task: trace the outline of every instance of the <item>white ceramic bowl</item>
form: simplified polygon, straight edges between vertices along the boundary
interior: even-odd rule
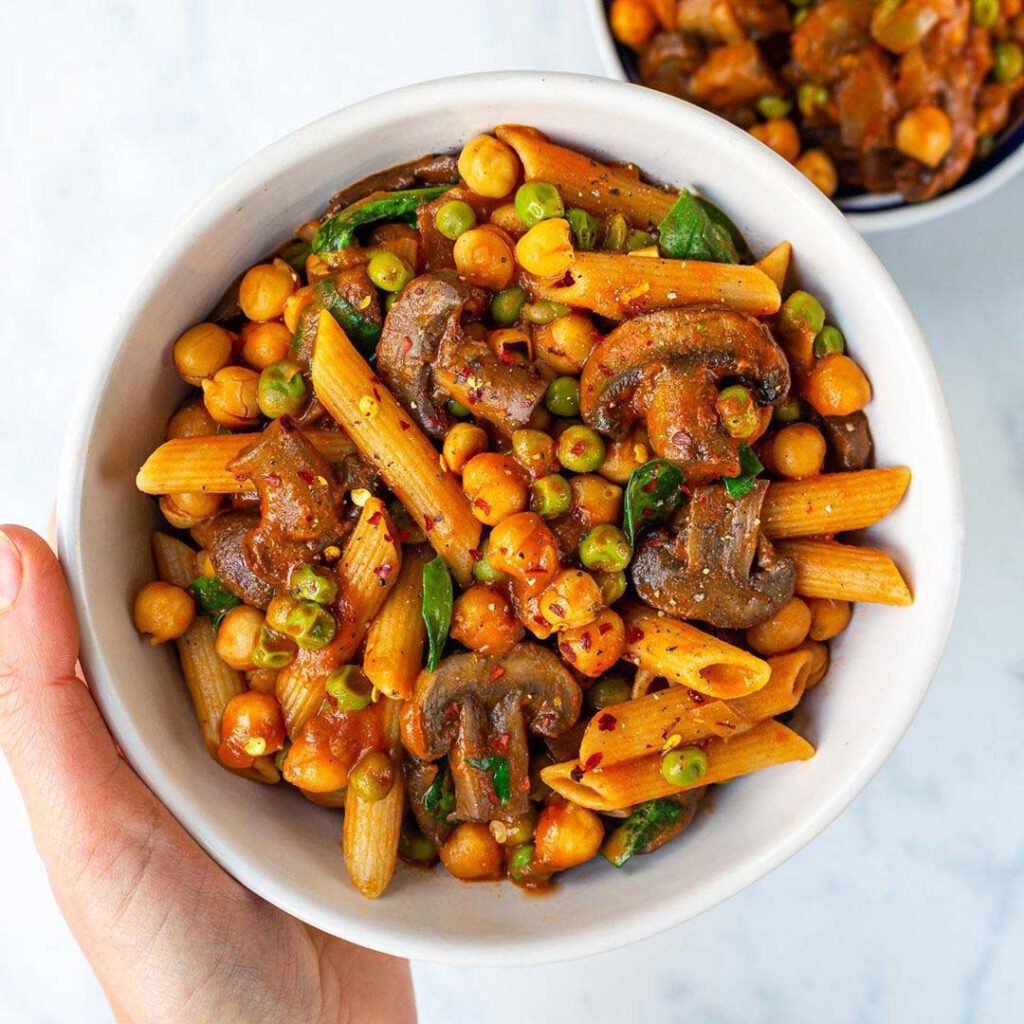
[[[838,204],[858,231],[870,235],[916,226],[965,208],[993,192],[1024,169],[1024,122],[1001,135],[993,151],[982,160],[975,163],[957,185],[947,192],[926,202],[909,203],[897,193],[885,194],[866,193],[841,199]],[[617,43],[608,24],[606,0],[585,0],[594,39],[607,74],[619,81],[635,81],[635,72],[631,75],[628,51]]]
[[[762,876],[820,832],[866,784],[898,742],[922,700],[943,646],[958,590],[962,518],[956,453],[939,384],[914,320],[884,268],[836,209],[783,160],[719,118],[666,96],[604,79],[541,73],[505,73],[454,78],[410,87],[357,104],[291,134],[241,166],[180,226],[115,323],[67,439],[59,511],[60,547],[82,624],[82,659],[104,715],[130,763],[198,841],[232,874],[269,901],[326,931],[387,952],[433,961],[502,965],[549,961],[604,951],[685,921]],[[133,594],[152,574],[148,539],[156,520],[153,501],[134,491],[134,472],[163,437],[164,424],[185,391],[169,360],[173,338],[204,314],[235,275],[319,211],[336,187],[425,152],[456,151],[469,136],[508,120],[538,125],[557,139],[610,158],[629,159],[662,180],[699,186],[738,222],[757,251],[787,237],[794,243],[799,279],[819,296],[874,382],[876,397],[870,408],[879,464],[908,463],[915,477],[905,502],[871,535],[898,558],[918,597],[912,609],[858,608],[852,626],[836,645],[829,679],[802,705],[794,726],[819,747],[810,762],[775,768],[718,790],[714,815],[700,815],[684,838],[618,872],[600,859],[572,873],[546,898],[531,898],[508,885],[459,883],[445,873],[400,869],[386,896],[373,904],[360,899],[347,880],[339,852],[340,820],[282,786],[269,788],[239,780],[215,765],[203,748],[173,651],[141,643],[129,617]]]

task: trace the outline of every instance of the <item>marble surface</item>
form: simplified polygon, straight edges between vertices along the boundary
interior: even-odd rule
[[[1024,178],[974,208],[911,234],[872,239],[921,320],[945,385],[962,455],[969,526],[962,597],[945,658],[925,705],[901,746],[869,788],[825,834],[769,877],[698,920],[647,942],[590,960],[523,970],[414,968],[423,1024],[483,1019],[491,1024],[633,1020],[704,1022],[990,1022],[1020,1019],[1024,985],[1024,816],[1020,815],[1024,762],[1020,738],[1024,688],[1019,616],[1024,608],[1024,555],[1019,540],[1024,500],[1024,407],[1022,403]],[[46,527],[54,490],[63,422],[93,348],[148,260],[181,215],[232,166],[290,129],[356,99],[395,86],[462,71],[517,67],[600,72],[581,0],[393,0],[386,18],[373,6],[316,0],[297,5],[251,0],[92,4],[40,0],[8,7],[0,50],[0,175],[5,243],[0,249],[1,353],[7,373],[0,438],[0,519]],[[53,904],[14,784],[0,767],[0,902],[0,1019],[12,1023],[111,1021],[102,993]]]

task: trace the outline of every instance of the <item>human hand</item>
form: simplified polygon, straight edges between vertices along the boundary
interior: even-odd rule
[[[298,922],[244,888],[205,854],[119,755],[87,687],[76,673],[78,638],[73,606],[58,562],[42,538],[20,527],[4,527],[0,534],[0,744],[25,801],[36,842],[62,913],[100,980],[118,1021],[138,1024],[228,1022],[363,1022],[409,1024],[416,1016],[408,963],[352,945]]]

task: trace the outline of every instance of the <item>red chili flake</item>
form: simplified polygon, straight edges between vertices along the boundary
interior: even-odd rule
[[[550,606],[550,611],[559,618],[565,618],[565,611],[564,606],[553,602]]]
[[[307,471],[303,470],[297,470],[297,477],[308,485],[312,485],[315,481],[315,477]]]
[[[478,497],[474,501],[474,505],[486,514],[490,514],[490,505],[483,499]]]
[[[470,549],[471,557],[476,561],[482,560],[483,556],[482,550],[473,548],[475,549]]]
[[[613,376],[613,372],[611,368],[604,364],[598,364],[598,368],[603,376],[609,377]]]
[[[626,633],[626,639],[627,643],[636,643],[640,641],[644,638],[644,634],[643,630],[637,627],[630,627]]]
[[[503,754],[508,751],[510,742],[510,736],[506,733],[502,733],[495,737],[493,744],[494,749],[499,753]]]
[[[382,581],[386,581],[394,569],[393,565],[389,563],[384,563],[375,568],[374,572]]]
[[[381,394],[375,386],[373,389],[373,395],[375,399],[379,402],[381,401]]]
[[[583,769],[578,765],[572,768],[570,772],[570,776],[574,781],[578,782],[582,781],[584,773]]]
[[[479,403],[483,396],[483,389],[479,387],[473,387],[467,393],[467,397],[471,405]]]
[[[598,630],[599,634],[604,635],[611,631],[613,628],[613,624],[609,622],[604,622],[599,625]]]
[[[504,676],[506,670],[500,665],[494,665],[489,675],[489,681],[494,682]]]
[[[591,633],[585,631],[580,638],[580,645],[583,650],[587,652],[591,651],[592,643]]]
[[[425,422],[428,427],[432,429],[437,428],[441,426],[441,422],[435,417],[431,416],[425,416]]]
[[[704,704],[707,699],[705,696],[698,691],[692,689],[688,689],[687,694],[695,704],[700,705]]]
[[[543,574],[545,571],[544,567],[540,566],[534,566],[523,571],[527,575],[535,576]]]
[[[587,758],[583,765],[583,770],[588,771],[597,767],[603,759],[603,752],[595,752]]]
[[[576,456],[584,454],[587,445],[582,441],[577,441],[571,445],[571,453]]]
[[[657,483],[656,474],[649,482],[642,487],[642,491],[645,493],[652,493],[656,489]]]
[[[403,420],[399,420],[399,425],[402,431],[406,431],[411,429],[411,424]]]
[[[735,724],[730,722],[724,721],[717,721],[714,723],[718,726],[727,730],[733,730],[736,728]]]
[[[377,510],[369,517],[368,522],[369,524],[374,526],[378,525],[382,518],[382,514],[380,510]]]
[[[459,705],[456,701],[452,701],[445,709],[444,716],[448,721],[454,721],[460,716],[460,709]]]
[[[437,519],[433,516],[428,514],[424,518],[424,529],[428,532],[433,529],[436,523]]]
[[[271,471],[264,475],[266,480],[271,486],[280,486],[282,482],[281,476],[276,471]]]
[[[398,532],[398,536],[399,542],[404,544],[408,541],[411,534],[408,529],[400,529]]]
[[[692,497],[692,493],[691,489],[684,484],[680,482],[679,489],[685,497],[690,498]]]
[[[524,776],[517,785],[518,790],[523,793],[528,793],[531,787],[529,776]]]
[[[684,430],[677,430],[670,438],[671,442],[676,446],[681,448],[686,446],[690,443],[691,439],[690,435]]]
[[[502,347],[499,353],[499,358],[502,363],[511,364],[515,361],[511,350],[506,347]]]
[[[560,642],[559,647],[560,651],[564,659],[573,664],[577,661],[577,656],[571,647],[566,644],[561,644]]]
[[[410,337],[404,336],[402,344],[402,354],[403,356],[409,352],[413,348],[413,343]]]
[[[598,719],[598,729],[601,731],[613,731],[617,722],[617,718],[613,715],[611,713],[605,712]]]
[[[540,614],[536,614],[532,617],[532,621],[537,624],[543,626],[547,626],[548,624],[546,620]]]

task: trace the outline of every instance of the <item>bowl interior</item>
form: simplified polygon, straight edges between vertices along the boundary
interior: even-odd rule
[[[623,84],[574,76],[513,73],[445,80],[391,93],[330,116],[276,144],[239,169],[182,225],[119,320],[69,435],[59,516],[61,546],[82,620],[83,659],[104,712],[128,759],[195,837],[236,877],[273,902],[319,927],[375,948],[423,959],[507,965],[585,955],[651,934],[706,909],[769,870],[820,831],[855,795],[892,749],[921,701],[941,649],[954,602],[959,569],[960,513],[956,460],[942,397],[915,324],[883,268],[838,212],[789,166],[736,128],[694,107]],[[173,651],[144,645],[131,627],[130,606],[136,588],[152,576],[148,537],[156,521],[153,502],[134,490],[134,472],[163,436],[164,423],[184,392],[168,358],[173,338],[204,314],[235,275],[319,211],[334,188],[424,152],[456,150],[469,136],[503,121],[523,121],[598,155],[632,160],[661,180],[697,186],[730,213],[759,252],[785,237],[793,242],[798,279],[819,296],[873,381],[876,397],[869,410],[880,464],[906,463],[914,468],[913,485],[901,508],[870,535],[896,557],[918,596],[911,609],[858,608],[849,632],[834,647],[834,666],[826,681],[801,708],[794,726],[820,748],[810,763],[775,768],[718,790],[713,814],[701,814],[685,838],[619,872],[600,860],[576,871],[545,898],[531,898],[508,886],[459,883],[443,873],[401,869],[384,899],[368,904],[350,887],[340,858],[340,817],[289,791],[244,782],[219,769],[205,753]]]

